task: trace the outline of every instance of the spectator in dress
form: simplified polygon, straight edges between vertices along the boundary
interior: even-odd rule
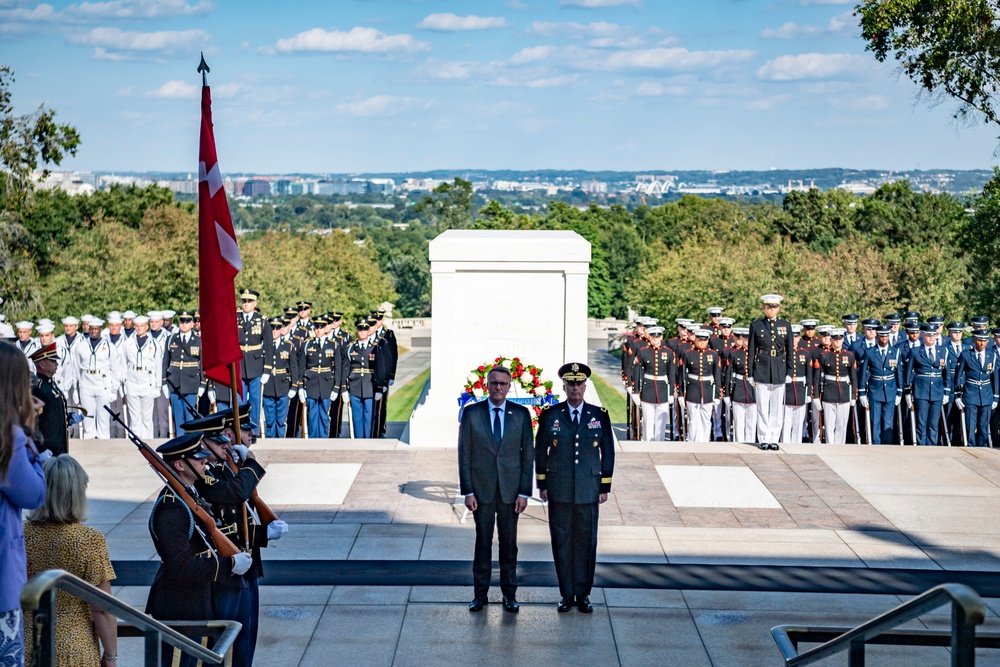
[[[35,509],[43,504],[45,497],[45,483],[39,455],[29,434],[33,431],[36,411],[31,395],[28,359],[14,346],[0,342],[0,664],[20,665],[24,657],[20,592],[26,581],[26,558],[21,514],[23,509]]]
[[[101,532],[82,523],[86,518],[86,490],[89,478],[81,465],[69,455],[62,455],[45,460],[44,469],[46,489],[44,505],[29,514],[24,525],[28,577],[52,569],[62,569],[111,594],[110,581],[115,578],[105,539]],[[60,590],[57,594],[56,661],[57,666],[88,666],[115,667],[117,659],[117,621],[115,616]],[[25,633],[29,639],[32,635],[30,622]],[[30,640],[27,645],[29,657],[31,644]],[[102,654],[98,641],[103,647]]]

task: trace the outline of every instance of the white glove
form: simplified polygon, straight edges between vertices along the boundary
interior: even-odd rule
[[[676,399],[676,397],[674,396],[670,396],[668,399],[668,405],[670,405],[672,407]]]
[[[300,388],[297,392],[299,400],[299,402],[304,404],[306,401],[306,392],[304,388]]]
[[[686,402],[684,397],[678,396],[677,398],[677,402],[678,406],[681,410],[685,409],[685,406]]]
[[[232,557],[233,561],[232,572],[235,575],[243,575],[249,570],[252,564],[252,558],[248,553],[240,552]]]
[[[630,392],[629,395],[630,400],[637,406],[641,405],[640,404],[640,398],[637,392]]]
[[[288,532],[288,525],[284,520],[276,519],[267,525],[267,536],[268,540],[278,540]]]
[[[330,395],[330,400],[333,401],[336,399],[337,394],[336,390],[333,390]]]
[[[163,386],[162,384],[162,393],[163,397],[169,399],[170,393],[168,385],[164,384]]]
[[[231,446],[230,450],[236,462],[240,463],[247,460],[249,452],[249,448],[244,445],[240,444],[236,444]]]
[[[38,457],[39,463],[43,463],[50,458],[52,458],[53,454],[50,450],[46,449],[39,453]]]
[[[199,398],[203,397],[206,391],[206,389],[204,386],[200,386],[197,392],[197,394],[198,398]]]
[[[906,395],[905,398],[908,408],[912,408],[913,400],[912,395]]]
[[[216,401],[217,396],[215,390],[211,390],[207,392],[208,398],[210,403],[214,404]]]
[[[375,400],[381,400],[382,396],[383,398],[383,394],[381,391],[377,391],[374,396]]]
[[[634,388],[635,387],[629,386],[625,389],[627,389],[627,393],[630,395],[634,395],[637,393]]]
[[[853,407],[856,405],[856,401],[855,399],[851,399],[850,402],[850,406]]]
[[[264,373],[261,377],[261,385],[265,385],[269,382],[270,378],[271,377],[269,373]]]
[[[732,402],[731,397],[726,397],[722,399],[727,407],[731,407]]]
[[[786,375],[785,383],[788,384],[792,383],[792,376],[790,375]]]
[[[895,398],[894,403],[895,406],[899,406],[901,402],[901,396],[897,395]]]
[[[756,387],[756,383],[755,380],[751,375],[748,379],[750,386],[755,388]]]
[[[717,398],[712,400],[713,409],[718,406],[719,402],[720,404],[720,399]]]
[[[997,402],[993,402],[991,405],[991,409],[996,411],[998,404]]]
[[[814,406],[818,409],[822,408],[822,403],[821,398],[815,396],[812,400]]]
[[[392,387],[394,383],[394,379],[390,379],[388,383],[388,386]]]
[[[867,396],[862,396],[858,399],[861,404],[865,409],[869,409],[869,400]]]
[[[955,405],[959,410],[963,410],[965,409],[965,405],[963,399],[960,397],[956,397],[955,401]]]
[[[948,395],[944,395],[942,399],[942,405],[947,405],[949,401],[950,397]]]
[[[350,397],[349,392],[345,390],[341,392],[341,399],[344,401],[348,401],[349,403]]]
[[[294,389],[290,389],[287,396],[290,399],[294,398],[296,394],[296,390],[293,388]]]

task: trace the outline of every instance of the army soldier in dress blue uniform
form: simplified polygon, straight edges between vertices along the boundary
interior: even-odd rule
[[[951,394],[951,385],[952,379],[947,372],[947,350],[936,344],[937,326],[928,322],[922,329],[923,346],[911,349],[905,373],[905,382],[910,391],[906,394],[907,404],[915,403],[917,444],[924,446],[937,445],[942,406],[948,404]]]
[[[955,404],[965,420],[965,431],[968,441],[967,446],[985,447],[990,446],[990,419],[1000,400],[1000,356],[996,348],[988,349],[989,333],[985,330],[975,330],[973,337],[973,347],[964,351],[957,362],[954,376]]]
[[[213,594],[213,583],[244,575],[252,564],[251,555],[241,552],[229,558],[220,558],[205,537],[187,505],[166,485],[157,497],[149,521],[149,530],[161,562],[150,590],[145,611],[160,621],[182,620],[197,621],[220,619]],[[207,512],[211,507],[193,491],[193,486],[206,473],[206,460],[212,455],[201,445],[202,433],[190,433],[178,437],[157,448],[164,461],[174,469]],[[167,644],[162,644],[162,666],[194,667],[197,662],[195,658],[181,654]]]
[[[352,438],[368,438],[377,437],[371,432],[374,421],[373,409],[376,400],[381,398],[386,387],[388,378],[380,374],[386,367],[378,362],[378,355],[383,351],[369,339],[371,327],[367,318],[361,317],[356,322],[357,340],[341,348],[341,364],[343,369],[342,398],[349,401],[352,413],[353,429]]]
[[[347,345],[353,340],[353,336],[341,328],[344,313],[339,311],[332,311],[326,315],[331,327],[328,338],[337,344],[339,353],[339,348]],[[330,438],[340,437],[341,427],[343,422],[345,402],[342,396],[342,386],[336,393],[331,401],[330,414]]]
[[[794,347],[791,326],[788,320],[777,318],[783,296],[773,294],[761,296],[765,317],[755,320],[751,325],[748,340],[748,356],[752,381],[756,392],[758,411],[758,442],[770,449],[778,449],[777,444],[780,438],[784,412],[785,380],[794,375]]]
[[[338,390],[340,383],[341,367],[336,344],[327,338],[326,333],[329,323],[320,316],[312,319],[314,330],[314,336],[305,342],[300,353],[301,382],[298,391],[300,402],[305,404],[309,438],[329,438],[329,417],[331,398]]]
[[[388,389],[393,385],[398,361],[398,349],[396,337],[393,331],[384,327],[384,311],[378,310],[371,310],[369,321],[371,328],[371,339],[378,349],[377,357],[380,367],[377,372],[378,377],[384,378],[382,395],[376,399],[373,408],[373,415],[372,438],[384,438],[386,430],[386,417],[388,406]]]
[[[557,608],[559,612],[569,612],[575,605],[581,612],[590,613],[593,609],[589,596],[594,582],[599,514],[598,505],[606,501],[610,492],[614,467],[615,445],[609,416],[605,408],[587,404],[583,399],[591,369],[583,363],[567,363],[558,370],[567,400],[545,408],[539,419],[535,445],[536,482],[543,501],[548,501],[549,528],[561,599]]]
[[[892,444],[895,409],[901,402],[904,382],[903,374],[905,366],[902,351],[890,343],[892,328],[888,325],[881,325],[877,330],[876,346],[866,352],[864,358],[859,361],[859,380],[858,400],[870,415],[871,423],[872,444]]]
[[[240,346],[244,354],[240,366],[243,390],[241,398],[251,404],[251,420],[256,424],[260,425],[261,388],[271,377],[265,373],[265,359],[272,351],[272,336],[269,325],[256,310],[259,292],[245,288],[241,293],[241,312],[237,317],[237,323]],[[255,435],[260,435],[258,426]]]
[[[180,425],[187,420],[186,403],[193,406],[197,397],[205,392],[201,369],[201,338],[193,333],[193,312],[183,310],[179,315],[179,333],[169,338],[162,360],[163,395],[169,398],[175,431],[179,435],[185,433]]]
[[[270,320],[273,342],[270,353],[265,360],[265,373],[270,376],[269,382],[263,386],[263,410],[265,418],[265,435],[269,438],[284,438],[286,433],[286,423],[288,412],[289,401],[296,393],[295,384],[299,375],[298,361],[299,357],[290,338],[285,335],[286,325],[285,320],[276,317]]]

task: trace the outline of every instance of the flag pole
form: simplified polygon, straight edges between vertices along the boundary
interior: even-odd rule
[[[201,59],[197,71],[202,74],[203,80],[203,86],[207,86],[207,73],[211,71],[205,60],[202,51],[201,55]]]

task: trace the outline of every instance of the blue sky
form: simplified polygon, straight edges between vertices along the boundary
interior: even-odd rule
[[[916,98],[916,86],[865,52],[851,2],[828,0],[93,0],[78,2],[0,0],[0,60],[15,70],[14,101],[19,113],[45,102],[81,131],[83,142],[78,156],[63,163],[70,169],[187,171],[197,165],[199,51],[209,60],[220,165],[226,173],[344,172],[458,169],[746,169],[840,167],[901,169],[987,168],[993,164],[997,133],[988,127],[957,127],[950,102],[933,107]]]

